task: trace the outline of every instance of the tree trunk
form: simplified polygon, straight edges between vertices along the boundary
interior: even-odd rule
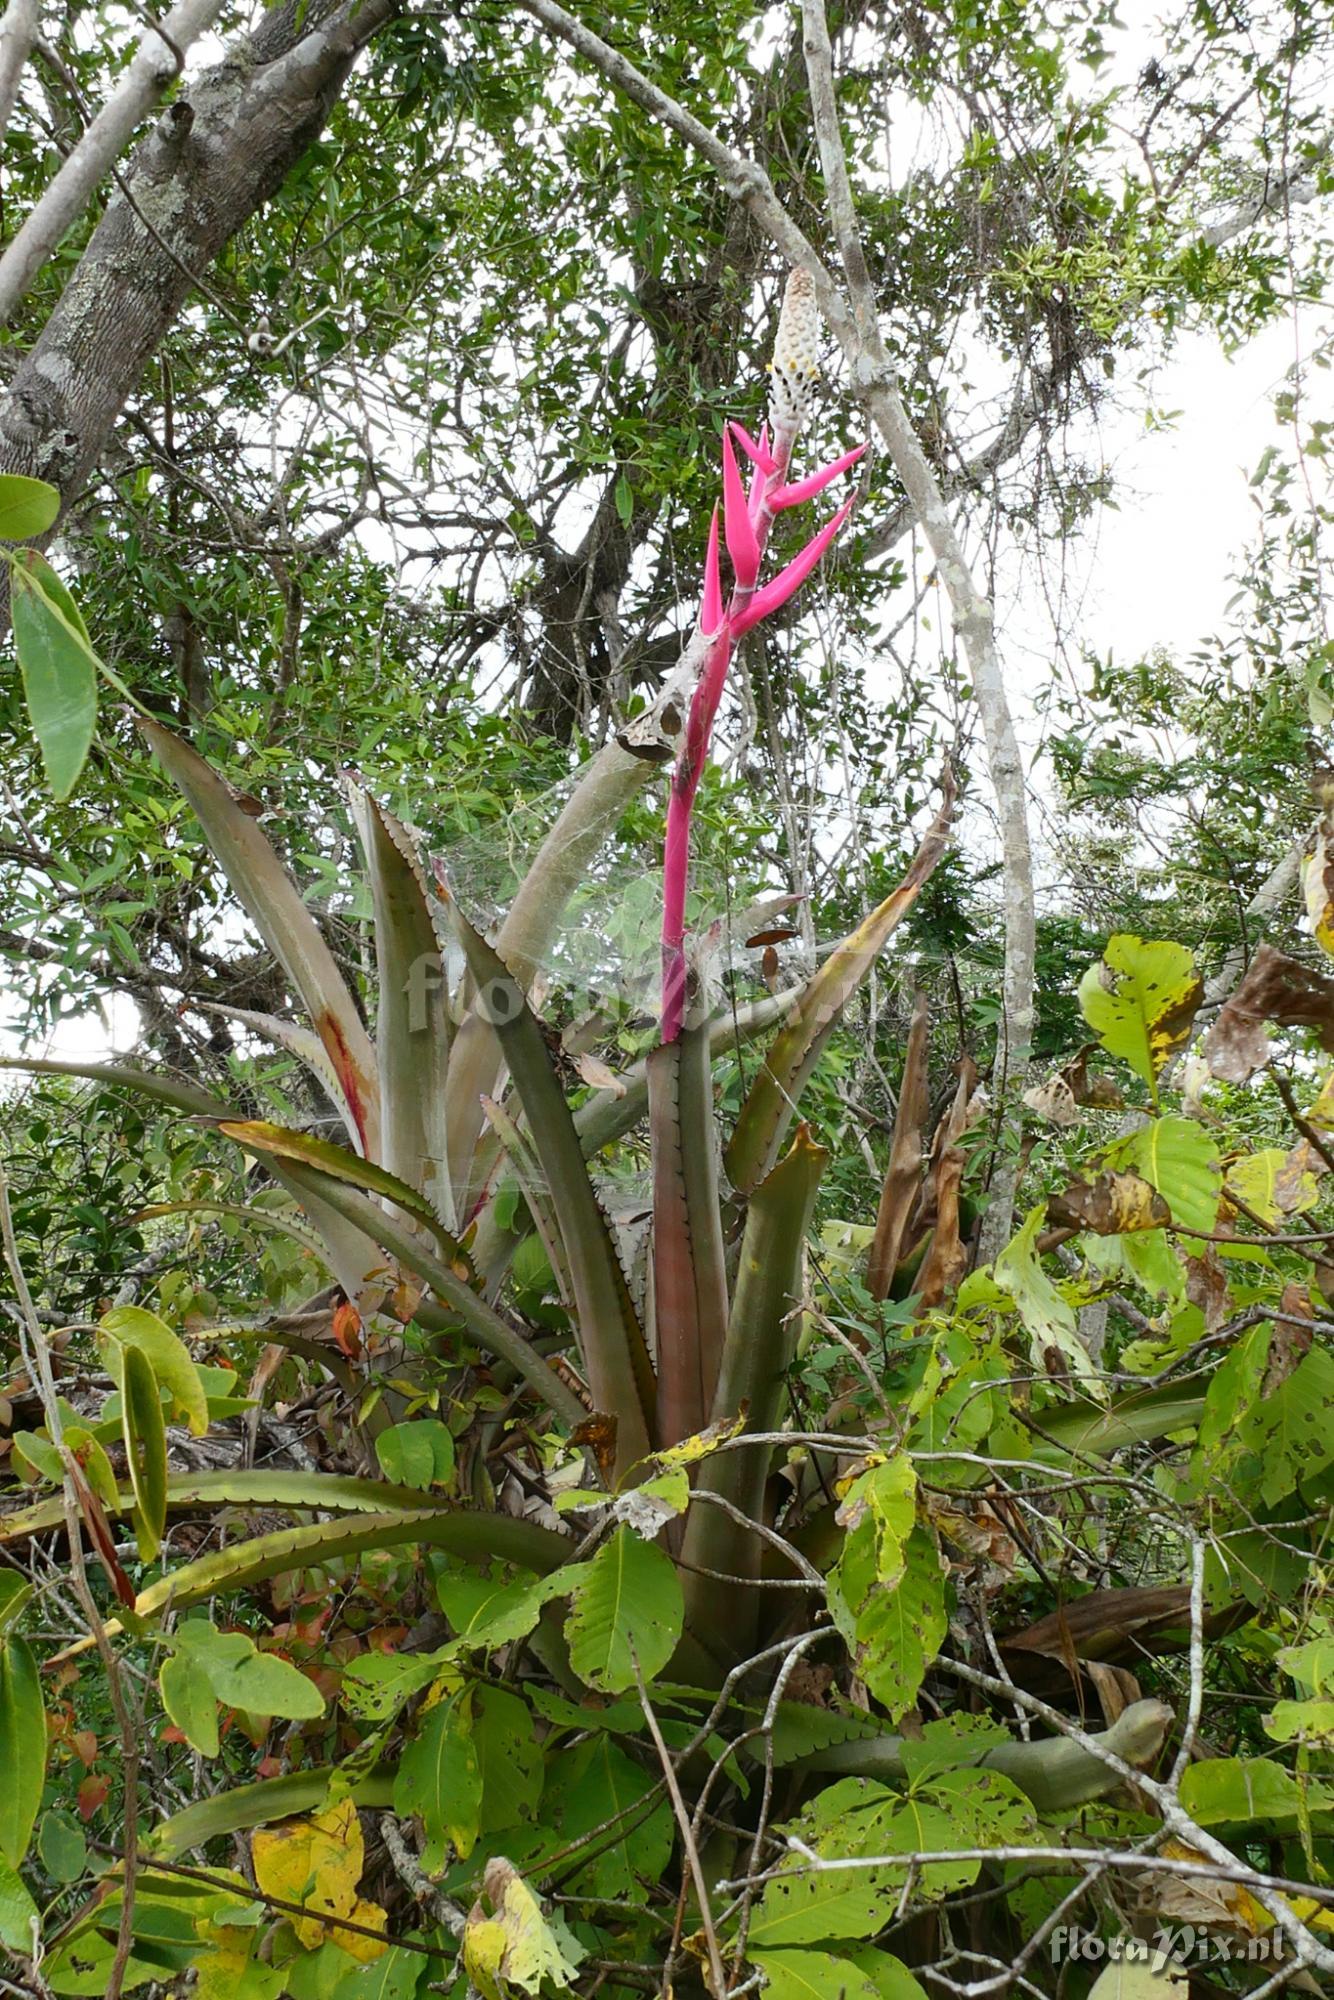
[[[98,463],[124,405],[198,280],[226,243],[272,195],[321,130],[359,52],[398,9],[399,0],[285,0],[165,111],[134,152],[103,217],[35,345],[19,365],[0,404],[0,470],[42,477],[58,488],[65,503],[78,492]]]

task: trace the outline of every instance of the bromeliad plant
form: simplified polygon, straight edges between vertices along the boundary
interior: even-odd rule
[[[188,1082],[111,1065],[93,1071],[212,1123],[280,1184],[301,1211],[276,1218],[315,1245],[334,1282],[271,1338],[329,1377],[344,1399],[354,1471],[170,1469],[170,1419],[199,1434],[242,1407],[232,1375],[201,1370],[176,1332],[143,1308],[116,1308],[99,1329],[112,1394],[96,1414],[67,1401],[48,1371],[42,1421],[15,1439],[16,1460],[65,1491],[4,1517],[10,1545],[78,1517],[113,1586],[123,1627],[147,1652],[172,1727],[204,1758],[220,1753],[220,1716],[324,1716],[311,1680],[200,1611],[267,1582],[365,1572],[418,1548],[446,1631],[352,1658],[338,1686],[342,1723],[317,1761],[201,1799],[154,1832],[147,1851],[160,1871],[217,1837],[257,1828],[250,1861],[263,1898],[303,1908],[316,1872],[330,1895],[259,1955],[246,1882],[142,1879],[136,1980],[197,1968],[202,1990],[286,1991],[309,1995],[413,1992],[422,1956],[385,1947],[382,1910],[361,1896],[362,1834],[350,1801],[420,1824],[426,1846],[403,1880],[443,1879],[446,1912],[488,1861],[472,1916],[447,1919],[471,1982],[485,1995],[571,1983],[588,1945],[542,1911],[516,1866],[604,1902],[661,1876],[673,1849],[666,1780],[620,1746],[650,1728],[701,1813],[724,1771],[733,1817],[719,1826],[715,1875],[746,1859],[736,1829],[750,1779],[716,1744],[722,1718],[769,1744],[754,1841],[761,1840],[775,1770],[873,1770],[865,1851],[917,1844],[924,1823],[949,1828],[954,1847],[1020,1837],[1036,1803],[1068,1808],[1116,1782],[1094,1753],[978,1729],[916,1760],[887,1726],[910,1707],[946,1629],[943,1565],[911,1453],[997,1428],[1008,1456],[1021,1448],[994,1389],[1011,1368],[986,1320],[1019,1307],[1060,1326],[1070,1319],[1025,1237],[977,1290],[978,1327],[929,1327],[927,1364],[883,1442],[835,1496],[814,1460],[784,1464],[783,1425],[806,1293],[803,1252],[826,1153],[796,1116],[801,1095],[842,1012],[932,872],[949,840],[952,786],[902,883],[793,992],[722,1012],[713,1006],[707,949],[686,948],[690,819],[733,646],[798,591],[847,519],[846,504],[771,582],[759,581],[771,522],[854,464],[856,450],[796,484],[788,473],[815,363],[810,289],[798,273],[783,313],[769,429],[723,435],[723,533],[733,577],[724,600],[718,514],[710,530],[699,625],[652,715],[592,762],[493,938],[484,937],[403,824],[354,781],[348,787],[374,913],[375,1032],[263,830],[193,748],[154,721],[142,725],[307,1018],[238,1017],[301,1058],[344,1124],[344,1143],[247,1115]],[[685,724],[671,779],[664,871],[661,1040],[644,1061],[574,1103],[533,990],[567,903],[607,826]],[[742,1898],[720,1943],[698,1861],[703,1822],[683,1839],[674,1895],[694,1909],[713,1992],[744,1979],[747,1956],[779,1989],[917,1993],[897,1959],[854,1943],[844,1958],[812,1943],[873,1937],[908,1890],[887,1876],[843,1932],[826,1891],[785,1878]],[[820,1597],[884,1714],[792,1704],[782,1696]],[[600,1198],[599,1159],[648,1118],[653,1220],[643,1268],[634,1268]],[[43,1968],[56,1993],[102,1990],[123,1939],[115,1884]],[[8,1632],[0,1659],[0,1750],[40,1722],[41,1699],[28,1642]],[[291,1524],[229,1538],[177,1565],[164,1562],[172,1516],[223,1517],[281,1509]],[[960,1276],[953,1214],[962,1108],[932,1184],[942,1304]],[[714,1060],[773,1029],[725,1145],[716,1126]],[[42,1766],[29,1755],[0,1821],[0,1857],[17,1866],[42,1802]],[[1161,1742],[1167,1711],[1134,1701],[1104,1746],[1138,1763]],[[530,1513],[497,1504],[489,1465],[522,1472]],[[847,1799],[802,1826],[821,1853],[836,1836]],[[774,1656],[786,1662],[757,1698],[736,1669]],[[623,1933],[636,1957],[664,1943],[650,1913]],[[527,1312],[537,1267],[561,1311]],[[32,1380],[42,1381],[43,1330],[27,1323]],[[237,1202],[229,1210],[273,1227],[275,1210]],[[1113,1444],[1138,1434],[1095,1406]],[[967,1867],[929,1882],[930,1894],[975,1878]],[[502,1649],[514,1671],[498,1679],[483,1664]],[[754,467],[744,491],[735,444]],[[0,1625],[22,1608],[0,1594]]]

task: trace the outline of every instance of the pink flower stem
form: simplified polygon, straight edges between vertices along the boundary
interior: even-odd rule
[[[685,917],[689,878],[690,829],[694,803],[726,677],[733,643],[731,629],[733,617],[749,603],[756,586],[734,587],[722,625],[709,644],[690,705],[683,746],[675,767],[670,788],[664,855],[664,883],[661,952],[662,986],[660,1029],[663,1044],[677,1040],[684,1022],[687,992]],[[776,464],[757,491],[753,522],[761,556],[775,515],[768,498],[785,484],[795,435],[779,432],[773,440],[772,454]]]

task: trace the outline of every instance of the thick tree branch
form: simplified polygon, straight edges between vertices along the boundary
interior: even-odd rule
[[[0,142],[4,138],[12,115],[23,70],[37,36],[40,19],[40,0],[10,0],[0,23]]]
[[[36,344],[19,365],[0,406],[0,469],[46,478],[67,497],[78,490],[98,462],[125,402],[195,285],[226,243],[272,195],[321,130],[359,52],[397,11],[401,0],[283,0],[165,112],[134,153],[123,180]]]
[[[179,0],[160,24],[149,25],[129,66],[104,106],[64,161],[0,257],[0,325],[6,324],[67,231],[78,221],[94,191],[120,157],[142,119],[180,72],[185,50],[211,26],[224,0]]]

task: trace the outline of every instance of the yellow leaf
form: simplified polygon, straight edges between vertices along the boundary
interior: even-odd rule
[[[351,1916],[358,1904],[357,1887],[364,1863],[364,1841],[357,1811],[351,1799],[344,1799],[306,1820],[294,1820],[256,1831],[252,1838],[252,1857],[257,1885],[267,1894],[331,1916]],[[316,1950],[329,1936],[330,1927],[312,1918],[292,1919],[295,1933],[305,1949]],[[339,1938],[345,1949],[352,1950],[344,1935]]]
[[[380,1957],[388,1948],[388,1938],[373,1938],[335,1926],[327,1926],[324,1934],[352,1957],[363,1963],[368,1963]],[[388,1919],[386,1911],[374,1902],[358,1898],[347,1914],[351,1920],[367,1928],[388,1931]]]

